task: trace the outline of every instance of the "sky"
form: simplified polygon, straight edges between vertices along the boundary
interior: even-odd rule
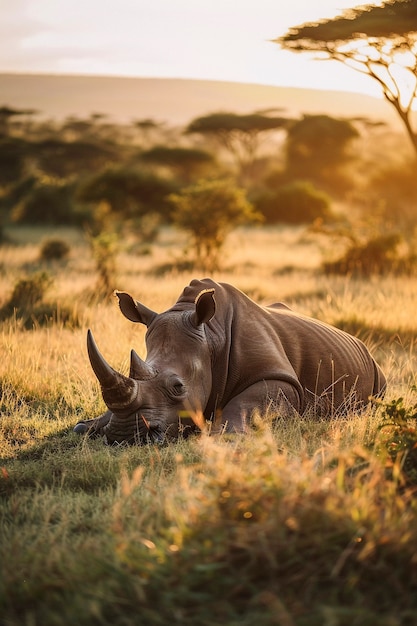
[[[292,26],[338,15],[346,9],[363,4],[358,0],[247,0],[0,0],[0,72],[107,75],[120,76],[209,79],[283,86],[292,86],[353,91],[379,96],[380,91],[370,78],[335,61],[321,61],[312,59],[310,54],[285,51],[270,41],[283,34]]]

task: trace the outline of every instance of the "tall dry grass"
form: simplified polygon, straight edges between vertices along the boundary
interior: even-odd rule
[[[111,295],[104,299],[94,296],[97,275],[87,242],[75,231],[18,231],[9,232],[16,242],[0,247],[0,308],[18,279],[34,271],[46,271],[55,279],[44,299],[72,308],[77,323],[52,322],[26,330],[14,315],[1,324],[0,507],[0,622],[6,626],[80,624],[197,624],[372,625],[413,624],[417,618],[416,588],[416,509],[414,495],[401,474],[401,458],[394,464],[378,444],[381,409],[327,421],[316,421],[308,415],[289,421],[257,416],[252,435],[215,438],[204,436],[163,447],[106,448],[100,440],[90,441],[72,434],[72,426],[81,418],[90,418],[104,410],[97,383],[89,365],[85,345],[86,328],[91,327],[106,358],[117,368],[126,371],[131,346],[145,357],[144,330],[122,318]],[[387,401],[403,396],[405,404],[414,403],[417,282],[413,278],[388,276],[364,281],[350,277],[324,277],[319,271],[323,243],[301,229],[261,229],[240,230],[231,236],[217,280],[231,282],[262,304],[283,300],[293,308],[355,332],[369,344],[388,376]],[[177,271],[176,263],[186,242],[171,230],[165,230],[149,255],[139,255],[129,241],[118,256],[115,288],[126,290],[157,311],[170,307],[195,273]],[[38,260],[41,242],[48,236],[70,238],[71,252],[68,261],[46,263]]]

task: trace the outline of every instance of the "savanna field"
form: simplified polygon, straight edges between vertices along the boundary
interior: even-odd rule
[[[142,624],[326,626],[411,625],[417,623],[417,509],[415,491],[417,464],[415,454],[417,295],[416,275],[389,273],[364,277],[323,273],[322,259],[333,255],[338,243],[305,226],[251,226],[230,233],[214,280],[233,283],[260,304],[282,301],[296,310],[335,325],[363,338],[389,379],[385,400],[362,413],[317,422],[311,414],[287,421],[277,415],[255,416],[252,433],[245,436],[201,436],[161,446],[106,447],[101,440],[90,440],[71,432],[77,421],[97,416],[105,407],[85,350],[86,332],[91,327],[107,361],[126,373],[131,347],[145,358],[144,329],[125,320],[111,294],[97,296],[97,265],[86,237],[75,228],[8,228],[7,239],[0,247],[1,366],[0,471],[0,623],[5,626],[114,625]],[[148,250],[127,240],[115,258],[113,288],[125,290],[152,309],[162,312],[173,304],[187,283],[202,273],[185,270],[177,263],[187,238],[167,226]],[[44,309],[47,323],[19,314],[16,285],[29,268],[43,288],[32,300]],[[39,253],[43,242],[50,237],[68,242],[69,254],[61,260],[44,260]],[[16,311],[10,315],[13,285]]]

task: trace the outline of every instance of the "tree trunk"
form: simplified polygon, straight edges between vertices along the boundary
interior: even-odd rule
[[[410,107],[405,112],[401,107],[398,99],[391,99],[385,94],[384,94],[387,100],[394,106],[402,121],[404,125],[417,157],[417,134],[414,132],[410,122]]]

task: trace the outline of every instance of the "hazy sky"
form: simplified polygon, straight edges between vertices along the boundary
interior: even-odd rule
[[[283,51],[269,40],[284,34],[289,27],[340,14],[344,9],[360,5],[358,0],[80,0],[0,0],[0,72],[17,72],[120,75],[125,76],[199,78],[289,86],[298,86],[367,92],[378,96],[378,89],[371,80],[337,62],[310,60],[308,55]]]

